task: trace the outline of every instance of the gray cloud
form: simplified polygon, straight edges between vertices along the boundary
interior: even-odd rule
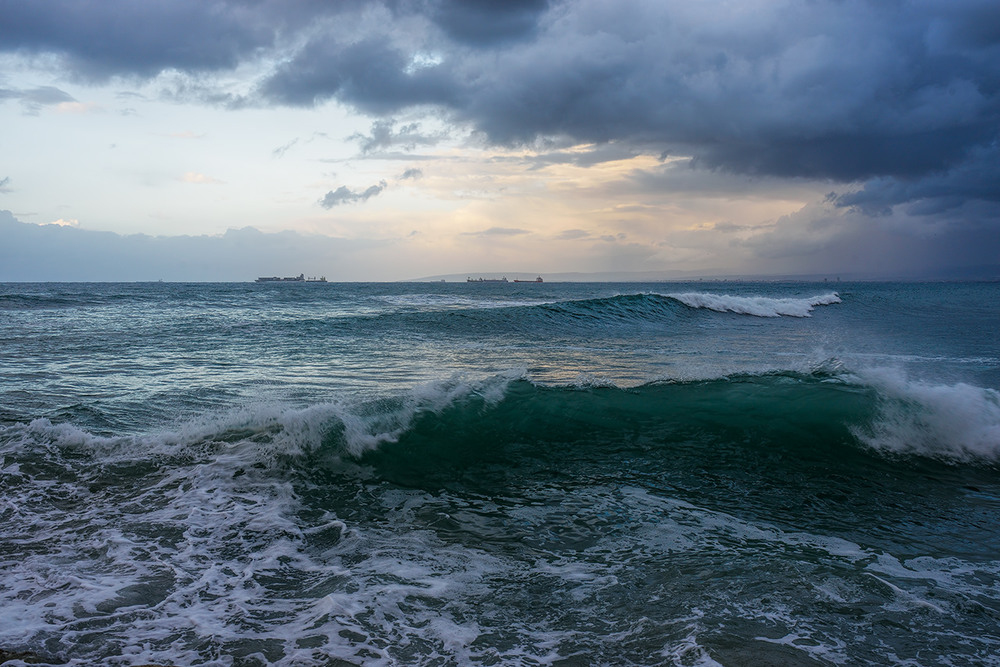
[[[348,39],[337,41],[336,36],[324,35],[311,41],[293,58],[278,68],[276,72],[262,83],[259,93],[264,101],[295,106],[309,106],[337,97],[370,114],[385,115],[417,105],[456,105],[461,92],[447,69],[440,66],[419,67],[411,71],[412,57],[400,46],[395,46],[392,34],[384,33],[369,36],[359,41]]]
[[[399,180],[418,179],[423,177],[423,171],[417,168],[407,168],[399,178]]]
[[[465,232],[462,234],[466,236],[487,237],[491,237],[496,236],[505,237],[522,235],[531,233],[527,230],[517,228],[497,227],[492,227],[487,229],[473,232]]]
[[[300,139],[296,138],[279,147],[272,150],[272,155],[277,158],[284,157],[285,153],[297,144]]]
[[[361,147],[362,153],[367,154],[395,147],[399,147],[405,150],[412,150],[418,145],[435,145],[446,137],[442,134],[427,134],[420,132],[420,123],[411,123],[400,126],[396,131],[397,120],[391,118],[373,121],[370,135],[364,135],[359,133],[352,135],[347,139],[358,141]]]
[[[560,151],[541,152],[527,158],[534,169],[540,169],[553,164],[570,164],[584,168],[608,162],[631,159],[648,151],[641,147],[622,142],[607,142],[592,147],[588,150]]]
[[[117,75],[153,76],[167,69],[202,72],[231,69],[260,49],[274,47],[279,30],[296,25],[298,13],[291,2],[287,12],[277,11],[276,2],[243,3],[220,0],[178,0],[170,2],[132,2],[128,0],[108,0],[96,3],[71,0],[53,0],[45,3],[5,2],[0,9],[0,46],[6,51],[55,54],[61,56],[74,74],[83,79],[101,81]]]
[[[584,1],[561,4],[558,12],[535,7],[538,24],[516,48],[467,42],[444,45],[437,59],[413,70],[413,49],[390,31],[358,41],[339,41],[336,35],[318,37],[261,86],[262,99],[295,106],[335,98],[377,115],[432,104],[475,127],[493,142],[512,145],[550,135],[614,146],[591,154],[549,153],[538,162],[574,161],[582,166],[643,151],[690,154],[699,168],[752,175],[825,179],[846,183],[878,178],[913,179],[957,169],[976,151],[997,141],[1000,111],[1000,37],[976,26],[1000,23],[1000,9],[983,2],[929,2],[919,6],[822,1],[717,19],[715,6],[654,2],[609,6]]]
[[[43,86],[28,90],[0,89],[0,101],[7,100],[19,100],[27,113],[34,115],[39,113],[43,107],[56,105],[63,103],[76,101],[73,97],[60,89],[50,86]]]
[[[364,202],[371,198],[380,194],[387,186],[386,181],[381,181],[377,184],[369,187],[363,191],[359,192],[351,190],[345,186],[341,186],[336,190],[329,191],[319,203],[324,208],[329,209],[339,205],[349,203]]]
[[[10,177],[5,177],[2,179],[0,179],[0,193],[4,193],[9,192],[9,185],[11,180]]]
[[[1000,145],[995,142],[988,146],[978,146],[971,149],[965,159],[952,169],[933,172],[917,178],[883,177],[871,179],[860,190],[831,195],[830,199],[840,207],[851,207],[870,214],[887,214],[895,206],[911,202],[909,212],[927,215],[952,212],[970,200],[981,200],[993,204],[997,214],[1000,219]]]
[[[429,17],[450,37],[461,43],[484,46],[528,38],[535,35],[538,29],[538,20],[550,3],[546,0],[438,0],[429,4]]]
[[[714,224],[712,228],[715,231],[721,232],[727,234],[744,232],[755,228],[745,225],[740,225],[727,221],[722,221]]]

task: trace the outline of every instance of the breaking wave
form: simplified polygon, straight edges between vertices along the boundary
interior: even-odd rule
[[[829,305],[841,303],[841,299],[836,292],[802,298],[778,298],[759,296],[736,296],[705,293],[683,293],[666,295],[694,309],[702,308],[720,312],[729,312],[764,317],[790,316],[795,317],[808,317],[816,306]]]
[[[622,389],[608,382],[550,386],[534,384],[522,369],[478,381],[455,379],[421,385],[400,395],[354,401],[345,397],[303,408],[258,403],[190,422],[167,432],[115,437],[93,435],[71,423],[54,423],[45,418],[0,427],[0,446],[16,449],[41,442],[61,447],[83,447],[113,458],[140,451],[145,455],[167,455],[208,443],[251,443],[256,455],[295,456],[319,450],[358,459],[383,449],[390,452],[412,451],[420,456],[451,449],[456,457],[466,456],[470,450],[490,451],[509,442],[541,447],[564,442],[606,450],[618,445],[692,442],[711,434],[717,442],[767,443],[768,447],[812,448],[845,446],[895,455],[912,455],[953,462],[996,462],[1000,457],[1000,391],[963,384],[935,384],[912,380],[897,371],[873,370],[855,373],[843,370],[842,363],[827,361],[811,373],[779,372],[734,375],[711,379],[654,382]]]

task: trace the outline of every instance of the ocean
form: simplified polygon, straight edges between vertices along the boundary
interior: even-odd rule
[[[553,283],[1,284],[0,301],[0,660],[16,664],[91,665],[1000,665],[1000,283],[694,282],[637,284]]]

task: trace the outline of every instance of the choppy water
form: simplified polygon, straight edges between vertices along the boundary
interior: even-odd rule
[[[698,283],[684,284],[434,284],[5,284],[0,294],[0,659],[75,665],[750,664],[1000,665],[1000,283],[932,284]]]

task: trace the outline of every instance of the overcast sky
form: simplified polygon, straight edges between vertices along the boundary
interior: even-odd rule
[[[1000,262],[1000,7],[996,0],[569,0],[408,0],[323,2],[318,0],[0,0],[0,280],[149,279],[247,280],[261,274],[324,274],[331,280],[391,280],[446,273],[687,270],[734,274],[828,273],[911,276],[995,272]]]

